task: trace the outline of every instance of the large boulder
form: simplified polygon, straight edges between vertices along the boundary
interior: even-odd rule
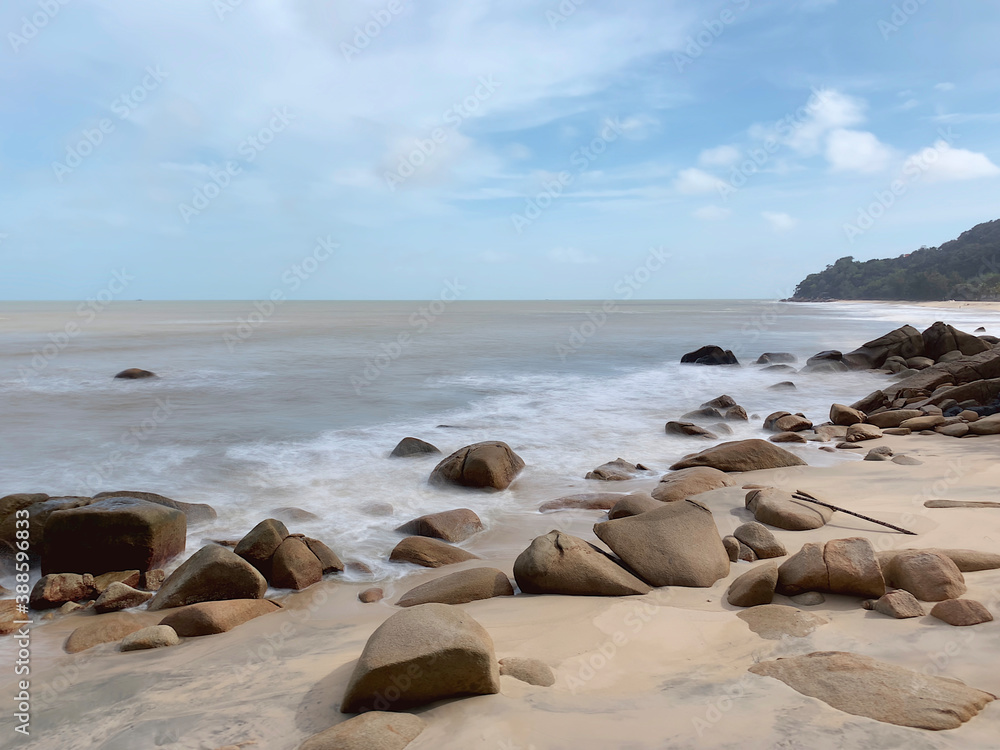
[[[871,544],[867,539],[856,537],[846,539],[832,540],[826,544],[806,543],[798,553],[788,558],[779,568],[779,577],[776,591],[789,597],[808,591],[818,591],[869,598],[878,598],[886,593],[886,585],[879,561]]]
[[[405,538],[398,543],[390,553],[390,562],[411,563],[426,567],[434,568],[465,561],[479,558],[475,555],[465,550],[442,541],[426,537],[413,536]]]
[[[784,545],[775,538],[774,534],[761,523],[751,522],[740,525],[732,534],[735,538],[753,550],[758,559],[768,559],[787,555],[787,551]]]
[[[924,344],[924,355],[935,360],[950,352],[957,351],[966,356],[971,356],[991,350],[992,346],[975,335],[963,332],[940,321],[935,323],[922,333],[922,337]]]
[[[733,352],[714,345],[707,345],[686,354],[682,356],[681,363],[704,365],[739,365],[739,362]]]
[[[714,468],[724,472],[739,472],[807,465],[805,461],[793,454],[767,441],[759,439],[749,439],[740,441],[726,442],[685,458],[669,467],[673,470],[704,466]]]
[[[205,601],[237,599],[261,599],[267,588],[267,582],[254,567],[228,549],[218,545],[211,544],[202,548],[173,572],[164,582],[147,607],[151,611],[173,608]]]
[[[917,329],[909,325],[905,325],[892,331],[881,337],[871,340],[843,357],[846,361],[868,369],[877,369],[883,366],[889,357],[900,357],[905,360],[914,357],[924,355],[924,346],[922,336]]]
[[[410,607],[427,603],[460,604],[502,596],[514,596],[514,590],[506,574],[496,568],[474,568],[447,575],[416,587],[405,593],[396,604],[401,607]]]
[[[857,654],[827,651],[760,662],[748,667],[751,673],[780,680],[800,693],[820,700],[835,708],[847,713],[897,725],[933,730],[954,729],[974,716],[997,696],[967,686],[957,680],[923,674]]]
[[[301,590],[322,580],[323,574],[323,566],[317,557],[301,537],[290,536],[284,539],[272,557],[272,573],[270,582],[274,587]]]
[[[322,541],[313,538],[302,536],[302,540],[319,561],[323,574],[344,572],[345,565],[334,551]]]
[[[665,426],[665,433],[682,436],[690,436],[708,439],[715,439],[717,436],[710,431],[689,421],[668,421]]]
[[[621,458],[617,458],[616,460],[608,462],[587,473],[585,479],[608,481],[626,481],[634,478],[639,472],[646,471],[645,467],[631,463]]]
[[[786,352],[765,352],[756,360],[755,364],[768,365],[794,363],[798,361],[794,354]]]
[[[495,694],[500,691],[499,669],[490,635],[481,625],[460,608],[433,603],[409,608],[395,614],[383,623],[370,637],[356,665],[340,708],[343,713],[363,713],[373,710],[400,711],[452,697]],[[408,678],[400,681],[400,675]]]
[[[797,499],[790,493],[773,488],[751,489],[745,497],[745,505],[758,522],[782,529],[794,531],[810,530],[822,527],[832,518],[833,511],[821,506]]]
[[[609,511],[608,516],[611,520],[639,515],[648,511],[662,507],[662,502],[643,492],[635,492],[620,498]]]
[[[259,523],[239,541],[234,550],[235,554],[247,561],[267,579],[270,580],[272,569],[272,557],[285,538],[289,536],[288,530],[284,523],[276,519],[270,518],[264,520]]]
[[[906,590],[922,601],[934,602],[961,597],[967,591],[963,575],[955,563],[948,557],[940,552],[931,550],[903,550],[892,556],[888,561],[884,573],[887,585],[891,587]]]
[[[252,619],[281,610],[281,606],[274,602],[264,599],[233,599],[235,600],[203,602],[183,607],[168,614],[159,622],[160,626],[170,626],[179,636],[186,637],[204,636],[226,632]]]
[[[806,365],[804,369],[813,372],[844,372],[849,370],[850,366],[844,362],[844,357],[841,351],[835,350],[824,350],[807,359]]]
[[[617,596],[642,595],[651,592],[650,587],[593,545],[579,538],[555,530],[546,535],[537,537],[516,559],[513,570],[516,582],[523,593],[532,594],[552,594],[594,596]]]
[[[466,508],[462,508],[421,516],[400,526],[395,530],[409,535],[422,536],[436,538],[455,543],[463,541],[484,529],[482,522],[475,512]]]
[[[898,428],[907,420],[924,416],[923,412],[913,409],[895,409],[871,415],[867,418],[869,423],[883,429],[890,428]]]
[[[955,598],[939,602],[932,609],[930,614],[934,617],[953,626],[970,626],[987,622],[993,621],[993,616],[980,602],[972,600]]]
[[[412,742],[425,728],[426,722],[421,718],[412,714],[371,711],[338,724],[307,739],[297,750],[402,750]]]
[[[151,624],[148,617],[137,613],[123,612],[88,617],[90,621],[74,630],[67,639],[63,648],[69,653],[77,653],[88,649],[99,644],[118,641],[126,636]]]
[[[848,428],[846,436],[846,441],[850,443],[867,441],[882,438],[883,434],[880,428],[873,424],[868,424],[856,423]]]
[[[706,466],[697,466],[670,473],[662,477],[657,487],[652,490],[651,496],[661,502],[672,502],[689,498],[705,492],[725,487],[733,486],[737,483],[723,471]]]
[[[524,462],[505,442],[483,442],[464,447],[441,461],[431,473],[430,482],[434,484],[454,484],[467,487],[501,490],[506,489],[525,466]]]
[[[189,525],[211,521],[217,519],[218,515],[215,509],[210,505],[202,503],[189,503],[175,500],[155,493],[136,491],[113,491],[97,493],[94,497],[95,501],[115,497],[131,497],[178,510],[184,513]]]
[[[676,586],[707,587],[729,574],[730,560],[710,511],[701,504],[691,500],[665,504],[662,508],[636,516],[599,523],[594,528],[596,535],[640,577],[652,586]]]
[[[830,412],[830,421],[836,425],[849,427],[866,421],[866,415],[862,412],[846,405],[834,403],[831,407]]]
[[[754,568],[735,579],[727,591],[727,600],[730,605],[741,607],[750,607],[772,603],[778,578],[778,568],[774,562],[769,562]]]
[[[160,567],[185,549],[187,526],[185,516],[181,511],[135,498],[109,498],[81,507],[53,511],[46,522],[42,554],[42,573],[69,572],[98,574],[133,569],[144,571]]]
[[[392,457],[407,457],[420,456],[432,454],[439,454],[442,452],[437,447],[427,442],[414,437],[405,437],[394,448],[390,455]]]
[[[43,575],[36,583],[32,589],[29,599],[30,607],[35,610],[40,610],[57,608],[67,602],[77,602],[96,598],[98,594],[93,576],[87,574],[65,573]]]

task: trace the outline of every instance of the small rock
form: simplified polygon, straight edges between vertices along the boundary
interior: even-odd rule
[[[797,604],[807,606],[815,606],[824,603],[826,600],[824,595],[815,591],[810,591],[789,597],[791,601]]]
[[[120,582],[112,582],[98,598],[95,603],[95,611],[100,614],[119,611],[141,605],[153,597],[151,592],[141,591]]]
[[[35,610],[54,609],[67,602],[76,602],[94,598],[97,594],[94,577],[89,574],[63,573],[43,575],[33,587],[29,599],[30,607]]]
[[[467,508],[462,508],[425,515],[408,522],[395,530],[408,535],[431,537],[454,543],[460,542],[482,531],[484,527],[478,515],[473,511]]]
[[[247,561],[269,581],[272,577],[272,560],[275,553],[289,533],[285,524],[276,519],[270,518],[264,520],[259,523],[239,541],[234,550],[235,554]]]
[[[798,500],[790,493],[772,488],[758,490],[752,490],[746,495],[745,505],[754,515],[756,520],[764,524],[791,531],[811,530],[824,526],[832,517],[833,511],[821,506]]]
[[[808,443],[806,437],[796,432],[782,432],[770,437],[768,441],[775,443]]]
[[[727,600],[730,605],[741,607],[751,607],[759,605],[770,604],[773,598],[778,578],[778,567],[773,561],[756,567],[736,578],[730,586],[727,593]]]
[[[544,687],[549,687],[555,684],[555,677],[551,668],[540,660],[521,657],[507,657],[499,661],[500,674],[512,677],[528,684]]]
[[[939,601],[958,598],[967,591],[962,573],[950,558],[939,552],[928,550],[903,550],[892,556],[886,565],[884,573],[887,584],[892,587],[906,590],[922,601]]]
[[[432,454],[439,454],[442,452],[437,447],[427,442],[414,437],[405,437],[395,447],[389,456],[394,457],[405,457],[422,456]]]
[[[882,614],[899,619],[905,619],[925,615],[923,608],[914,596],[905,590],[897,590],[886,594],[874,602],[872,609]]]
[[[375,587],[369,588],[359,593],[358,598],[363,603],[375,603],[382,600],[384,597],[384,592],[382,588]]]
[[[114,379],[126,379],[131,380],[140,379],[157,378],[156,374],[150,371],[138,368],[130,368],[117,373],[114,377]]]
[[[105,573],[94,578],[94,585],[98,595],[102,594],[112,582],[119,582],[131,587],[139,586],[142,577],[139,570],[131,570],[129,571],[122,571]]]
[[[949,599],[937,603],[932,609],[930,614],[952,626],[970,626],[991,621],[994,619],[991,613],[980,602],[967,599]]]
[[[734,563],[739,561],[741,547],[741,543],[735,536],[729,535],[723,538],[723,543],[730,561]]]
[[[166,625],[154,625],[136,631],[124,637],[121,642],[119,648],[120,652],[127,652],[173,646],[180,642],[177,632],[171,627]]]
[[[618,500],[608,513],[610,519],[624,518],[642,514],[642,513],[662,507],[662,502],[655,499],[647,493],[637,492],[625,496]]]
[[[893,463],[910,466],[923,464],[923,462],[910,456],[902,455],[896,455],[891,459]]]
[[[621,458],[615,460],[604,464],[596,468],[585,476],[586,479],[606,481],[626,481],[634,478],[640,472],[646,469],[640,465],[633,464]]]
[[[786,548],[776,539],[771,531],[761,524],[756,522],[750,522],[742,525],[734,531],[733,536],[741,542],[751,548],[759,559],[766,559],[784,556],[787,552]]]
[[[432,484],[453,484],[466,487],[499,490],[506,489],[525,466],[524,462],[506,443],[495,441],[478,443],[464,447],[441,461],[432,472],[428,482]]]
[[[389,561],[403,563],[412,563],[425,567],[434,568],[474,559],[480,559],[476,555],[440,540],[425,537],[411,536],[400,541],[391,552]]]
[[[887,461],[891,460],[893,453],[892,449],[887,446],[879,446],[872,449],[865,456],[864,460],[869,461]]]
[[[854,443],[882,438],[883,434],[880,428],[872,424],[854,424],[848,428],[846,439],[847,443]]]
[[[666,434],[699,437],[709,439],[717,439],[716,435],[708,430],[691,422],[683,421],[671,421],[666,423],[665,428]],[[608,465],[603,466],[591,473],[596,473],[603,469]],[[589,474],[587,478],[605,478],[603,477],[591,477]]]
[[[290,536],[284,540],[274,553],[271,561],[272,565],[272,574],[270,583],[277,588],[287,588],[297,590],[302,590],[322,580],[323,574],[323,567],[316,555],[312,552],[302,538]]]
[[[77,653],[103,643],[119,641],[128,635],[150,624],[147,618],[134,613],[122,612],[103,615],[92,618],[85,618],[92,621],[75,629],[67,639],[64,648],[68,653]]]
[[[673,502],[686,499],[708,491],[725,487],[733,486],[737,483],[724,472],[710,467],[695,467],[672,472],[661,478],[659,484],[651,492],[652,497],[661,502]]]

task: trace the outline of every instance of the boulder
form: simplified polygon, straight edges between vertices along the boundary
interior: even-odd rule
[[[717,409],[713,407],[702,407],[698,409],[691,411],[682,415],[682,419],[722,419],[723,417],[722,413]]]
[[[282,506],[271,511],[272,516],[277,520],[285,522],[304,522],[318,520],[320,517],[314,513],[294,506]]]
[[[475,512],[466,508],[462,508],[422,516],[406,523],[395,530],[409,535],[436,538],[449,542],[456,543],[463,541],[484,529],[482,522]]]
[[[464,447],[441,461],[432,472],[429,481],[433,484],[453,484],[466,487],[500,490],[506,489],[525,466],[524,461],[504,442],[494,441],[478,443]]]
[[[681,359],[681,363],[688,363],[700,365],[739,365],[739,361],[731,350],[724,350],[720,347],[708,345],[683,355]]]
[[[771,431],[775,431],[775,424],[777,420],[786,416],[792,416],[790,412],[784,411],[778,411],[770,414],[763,420],[763,429]]]
[[[173,628],[163,625],[155,625],[140,629],[124,637],[119,646],[120,652],[126,652],[166,647],[177,645],[180,641],[177,633]]]
[[[833,511],[821,506],[796,499],[791,493],[772,488],[749,491],[745,497],[745,505],[758,522],[786,530],[795,531],[811,530],[824,526],[832,517]]]
[[[297,590],[302,590],[322,580],[323,574],[323,567],[316,555],[312,552],[302,538],[294,536],[290,536],[282,541],[272,558],[272,574],[269,582],[277,588],[285,588]]]
[[[156,374],[150,371],[138,368],[130,368],[117,373],[114,377],[114,379],[124,379],[131,380],[140,379],[157,378]]]
[[[723,471],[705,466],[698,466],[677,471],[663,476],[656,488],[652,489],[651,496],[661,502],[673,502],[679,500],[683,500],[708,491],[725,487],[733,486],[737,483]]]
[[[404,457],[421,456],[431,454],[439,454],[442,452],[437,447],[427,442],[414,437],[405,437],[395,446],[390,455],[392,457]]]
[[[804,638],[820,626],[829,622],[826,618],[788,606],[772,604],[761,604],[738,612],[737,616],[745,622],[752,632],[767,640],[781,640],[787,636]]]
[[[403,750],[423,731],[426,725],[425,720],[412,714],[377,711],[371,711],[338,724],[307,739],[297,750]]]
[[[218,515],[216,510],[210,505],[202,503],[190,503],[178,501],[155,493],[136,491],[114,491],[110,492],[101,492],[94,496],[95,501],[109,498],[122,497],[129,497],[147,501],[183,512],[189,525],[207,522],[217,519]]]
[[[267,588],[267,582],[254,567],[231,551],[218,545],[206,545],[174,571],[164,582],[149,604],[148,609],[154,611],[208,601],[235,599],[261,599]]]
[[[662,507],[662,502],[657,500],[647,493],[637,492],[625,496],[618,500],[615,504],[609,511],[608,516],[610,520],[638,515]]]
[[[924,430],[932,430],[946,422],[946,418],[940,415],[926,415],[909,419],[901,423],[900,427],[916,432]]]
[[[897,725],[933,730],[954,729],[977,714],[984,706],[996,698],[992,694],[971,688],[956,680],[923,674],[867,657],[846,652],[826,651],[756,663],[749,667],[749,671],[755,674],[780,680],[801,694],[818,699],[837,709],[847,713]]]
[[[161,566],[185,549],[187,524],[183,512],[143,500],[128,498],[109,498],[80,507],[57,510],[47,517],[42,545],[42,573],[69,572],[98,574],[133,569],[143,571]]]
[[[731,421],[748,421],[749,417],[745,409],[741,406],[735,405],[726,410],[724,414],[724,419]]]
[[[847,429],[846,442],[853,443],[883,438],[883,434],[880,428],[872,424],[854,424]]]
[[[284,523],[276,519],[271,518],[263,520],[259,523],[241,539],[234,549],[234,553],[245,560],[261,573],[266,579],[270,580],[272,573],[272,557],[285,538],[289,536],[288,530]]]
[[[134,588],[139,586],[142,579],[141,571],[135,570],[129,571],[118,571],[107,573],[94,577],[94,585],[97,595],[102,594],[108,587],[112,583],[118,582]]]
[[[809,442],[802,434],[795,432],[780,432],[768,438],[771,443],[798,443],[803,444]]]
[[[637,473],[647,470],[641,465],[635,465],[621,458],[617,458],[616,460],[608,462],[596,468],[585,476],[586,479],[609,481],[626,481],[634,478]]]
[[[766,352],[756,360],[755,364],[769,365],[793,363],[797,362],[797,357],[793,354],[785,352]]]
[[[934,365],[935,361],[927,357],[913,357],[906,360],[906,366],[911,369],[916,370],[920,370],[925,369]]]
[[[880,597],[886,593],[886,583],[872,544],[866,538],[856,537],[852,538],[832,540],[826,543],[824,550],[824,558],[829,579],[829,591],[844,595],[866,597]]]
[[[404,710],[452,697],[495,694],[500,691],[499,670],[491,637],[481,625],[459,608],[437,603],[421,605],[400,611],[384,622],[370,637],[356,665],[341,706],[343,713],[362,713],[372,710]],[[407,675],[408,681],[398,680],[399,675]]]
[[[742,544],[735,536],[727,535],[722,540],[730,561],[734,563],[739,561],[740,557],[740,552]]]
[[[435,602],[445,604],[460,604],[502,596],[514,596],[514,590],[506,574],[496,568],[474,568],[447,575],[416,587],[404,594],[395,604],[400,607],[408,607]]]
[[[862,423],[866,421],[866,415],[862,412],[849,406],[835,403],[831,406],[830,413],[830,420],[835,425],[845,426],[849,427],[853,425]]]
[[[815,606],[824,603],[826,600],[824,595],[818,592],[812,591],[806,592],[789,597],[790,600],[796,604],[804,606]]]
[[[891,448],[883,445],[884,446],[878,446],[869,450],[864,459],[867,461],[887,461],[891,460],[893,456],[893,452]]]
[[[730,561],[710,511],[701,504],[691,500],[666,504],[661,508],[636,516],[600,523],[594,526],[594,533],[641,578],[651,585],[658,587],[671,585],[697,587],[707,587],[729,574]]]
[[[954,424],[938,426],[935,431],[940,434],[951,437],[959,438],[963,437],[970,432],[970,425],[962,423],[956,423]],[[1000,433],[1000,422],[997,422],[997,429]]]
[[[373,588],[369,588],[359,593],[358,598],[361,602],[366,604],[375,603],[382,600],[384,597],[384,591],[382,588],[374,587]]]
[[[551,668],[541,660],[521,657],[508,657],[500,660],[499,665],[501,676],[508,676],[531,685],[549,687],[555,684],[555,677]]]
[[[913,595],[905,590],[890,591],[874,602],[872,609],[882,614],[898,619],[905,619],[922,616],[925,614],[922,606]]]
[[[955,598],[942,601],[936,604],[931,611],[932,616],[953,626],[970,626],[992,621],[994,619],[991,613],[980,602],[972,600]]]
[[[891,587],[906,590],[922,601],[940,601],[959,597],[967,591],[962,573],[951,559],[939,552],[928,550],[903,550],[894,555],[888,560],[885,570],[886,583]]]
[[[666,423],[665,428],[666,434],[671,434],[683,436],[691,436],[709,439],[717,439],[716,435],[710,431],[691,422],[685,421],[671,421]]]
[[[730,395],[724,394],[702,404],[701,408],[727,409],[736,406],[737,402]]]
[[[194,604],[180,608],[166,615],[160,622],[160,626],[170,626],[181,637],[196,637],[226,632],[252,619],[281,610],[281,605],[266,599],[234,599],[225,601],[211,601]]]
[[[797,390],[797,386],[791,381],[782,381],[768,386],[768,390]],[[776,366],[779,367],[785,367],[783,366]]]
[[[730,605],[741,607],[750,607],[771,603],[775,590],[778,578],[778,571],[777,566],[773,561],[756,567],[736,578],[730,586],[727,593],[727,600]]]
[[[520,590],[527,594],[553,594],[595,596],[618,596],[641,595],[651,592],[650,587],[593,545],[579,538],[554,530],[548,534],[534,539],[529,547],[516,558],[513,570],[514,576]]]
[[[901,424],[907,420],[922,417],[923,413],[918,410],[912,409],[896,409],[869,415],[868,419],[868,423],[876,426],[881,429],[888,428],[898,428]]]
[[[411,536],[401,540],[394,548],[390,554],[390,562],[411,563],[425,567],[434,568],[474,559],[480,559],[476,555],[442,541],[426,537]]]
[[[95,611],[99,614],[124,610],[139,606],[154,597],[151,592],[140,591],[123,583],[113,581],[97,599],[95,603]]]
[[[750,522],[741,525],[733,533],[734,537],[751,548],[759,559],[769,559],[787,555],[787,551],[783,544],[775,538],[772,532],[760,523]]]
[[[155,569],[141,573],[139,588],[144,590],[153,591],[158,591],[166,579],[166,575],[164,569]]]
[[[804,417],[796,414],[788,414],[777,419],[772,423],[771,430],[778,433],[787,432],[800,432],[806,430],[812,429],[813,423]]]
[[[619,500],[627,496],[622,493],[583,493],[563,497],[543,503],[539,508],[539,512],[545,512],[561,510],[610,510]]]
[[[1000,434],[1000,414],[983,417],[968,425],[968,431],[973,434],[978,435],[993,435]]]
[[[805,369],[812,372],[847,372],[850,368],[844,361],[843,355],[840,351],[834,350],[825,350],[814,355],[807,360]]]
[[[345,568],[344,564],[336,554],[323,542],[312,538],[303,536],[302,540],[319,561],[323,574],[343,572]]]
[[[88,618],[90,621],[74,630],[67,639],[63,648],[69,653],[77,653],[103,643],[119,641],[128,635],[147,626],[149,622],[148,618],[135,613],[119,612]]]
[[[61,573],[43,575],[36,583],[30,593],[29,602],[31,609],[37,610],[54,609],[67,602],[76,602],[92,599],[98,596],[93,576],[87,574]]]
[[[974,355],[989,351],[992,347],[986,342],[974,335],[963,332],[940,321],[935,323],[922,333],[925,356],[935,360],[950,352],[957,351],[966,356]]]
[[[758,439],[726,442],[685,458],[669,467],[674,470],[705,466],[727,472],[739,472],[807,465],[805,461],[767,441]],[[656,495],[655,489],[652,496],[662,499]]]

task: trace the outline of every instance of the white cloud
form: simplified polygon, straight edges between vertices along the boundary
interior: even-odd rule
[[[835,90],[828,89],[815,92],[806,105],[808,113],[804,119],[794,119],[797,124],[784,140],[786,144],[802,155],[811,156],[819,152],[824,138],[830,131],[847,128],[861,123],[865,121],[864,111],[866,107],[864,100],[847,95]]]
[[[955,89],[955,84],[950,82],[944,82],[934,85],[935,90],[943,92],[951,91]]]
[[[958,181],[1000,176],[1000,168],[996,165],[984,154],[962,149],[952,148],[946,141],[940,140],[931,147],[910,156],[903,165],[903,175],[923,174],[923,179],[930,182]]]
[[[675,189],[682,194],[693,195],[710,193],[719,190],[725,183],[718,178],[702,170],[695,168],[681,170],[674,182]]]
[[[549,258],[557,263],[580,264],[590,264],[598,262],[597,256],[591,253],[587,253],[577,248],[569,247],[557,247],[549,252]]]
[[[659,120],[648,115],[634,115],[626,118],[618,124],[626,137],[635,140],[642,140],[651,134],[660,124]]]
[[[700,208],[693,213],[694,217],[706,221],[720,221],[729,217],[732,213],[730,209],[712,205]]]
[[[796,225],[797,221],[787,213],[765,211],[760,214],[771,226],[774,231],[778,232],[782,232],[790,230]]]
[[[740,159],[741,153],[736,147],[729,145],[722,145],[717,147],[708,149],[702,151],[699,157],[699,163],[705,166],[724,167],[730,166]]]
[[[883,172],[892,156],[892,150],[880,142],[876,136],[869,132],[838,129],[831,132],[827,138],[826,157],[834,171],[851,171],[865,173]]]

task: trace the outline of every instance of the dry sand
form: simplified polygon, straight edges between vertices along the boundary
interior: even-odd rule
[[[770,641],[753,634],[723,597],[730,582],[752,565],[741,562],[711,589],[660,589],[647,596],[618,599],[557,596],[515,596],[463,605],[493,636],[498,658],[515,655],[539,658],[552,665],[558,680],[552,688],[533,687],[503,676],[501,694],[447,702],[418,710],[429,726],[410,746],[414,750],[446,748],[493,750],[747,748],[995,748],[1000,746],[1000,700],[957,730],[936,732],[900,727],[842,713],[775,680],[746,672],[757,661],[820,650],[842,650],[867,655],[918,671],[951,677],[1000,696],[1000,570],[967,573],[968,597],[984,602],[999,619],[973,628],[955,628],[929,617],[898,621],[861,608],[859,599],[828,595],[825,604],[805,608],[831,620],[807,637]],[[516,516],[463,545],[489,559],[435,571],[422,571],[387,586],[386,602],[364,606],[355,597],[367,584],[323,583],[285,600],[286,610],[245,624],[226,634],[185,640],[175,648],[119,654],[111,643],[71,656],[61,650],[67,634],[96,615],[71,614],[34,630],[32,688],[34,703],[31,747],[40,750],[174,748],[209,750],[229,745],[270,750],[292,750],[310,735],[347,718],[337,710],[354,662],[372,631],[395,611],[392,602],[413,586],[462,567],[490,564],[511,573],[513,559],[535,536],[556,528],[596,541],[589,529],[605,515],[597,510]],[[919,532],[906,537],[841,514],[819,531],[774,533],[794,553],[805,542],[861,535],[879,548],[948,547],[996,551],[1000,542],[1000,509],[925,509],[925,499],[994,500],[1000,483],[1000,436],[966,439],[913,435],[865,443],[866,448],[884,444],[926,462],[918,467],[860,460],[866,451],[845,451],[837,465],[747,473],[739,479],[798,490]],[[751,517],[743,508],[744,491],[737,487],[702,494],[723,536]],[[655,479],[613,484],[613,490],[652,489]],[[19,747],[6,716],[0,746]],[[15,692],[11,670],[4,670],[0,690],[7,697]],[[813,444],[791,448],[808,460],[819,448]],[[2,663],[9,663],[10,640],[3,644]],[[793,604],[779,595],[775,603]]]

